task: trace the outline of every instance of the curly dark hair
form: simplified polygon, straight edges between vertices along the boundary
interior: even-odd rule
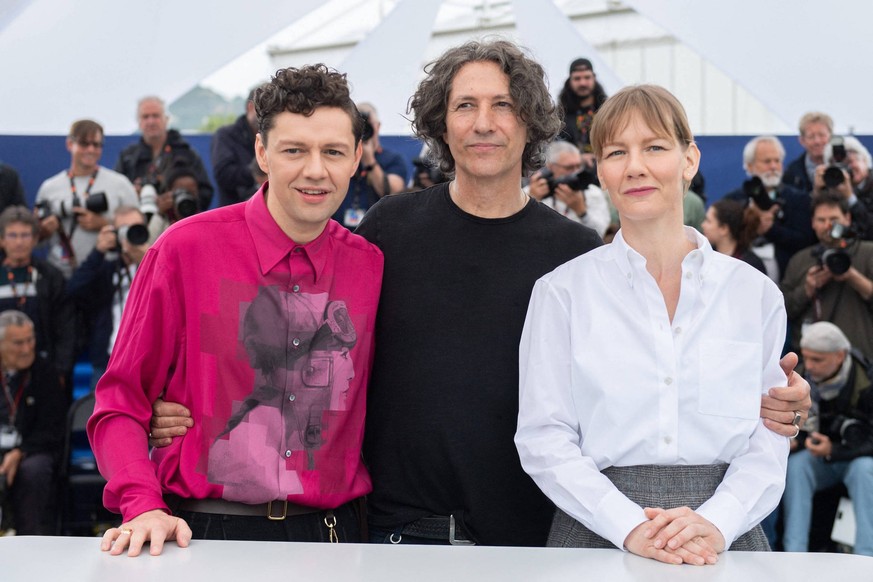
[[[455,162],[450,150],[443,137],[447,129],[446,121],[448,100],[454,78],[464,65],[474,62],[494,62],[509,78],[510,93],[522,122],[526,125],[528,141],[522,154],[523,171],[531,172],[542,166],[544,146],[553,139],[562,125],[559,112],[548,91],[543,68],[514,44],[505,40],[482,41],[473,41],[451,49],[425,67],[426,78],[420,83],[408,106],[408,113],[413,113],[412,126],[415,135],[425,141],[429,148],[429,156],[444,174],[452,174],[455,169]]]
[[[283,111],[310,116],[318,107],[336,107],[347,113],[352,121],[352,128],[356,144],[361,140],[364,127],[364,122],[350,96],[346,75],[330,69],[323,64],[317,64],[296,68],[291,67],[278,70],[269,82],[262,85],[254,90],[253,101],[258,120],[259,131],[266,144],[268,131],[273,128],[275,116]]]

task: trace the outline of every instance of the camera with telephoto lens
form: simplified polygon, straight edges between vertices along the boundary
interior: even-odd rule
[[[588,168],[581,168],[578,172],[566,175],[556,179],[553,172],[549,168],[545,167],[540,170],[540,176],[547,180],[549,191],[544,198],[554,195],[555,190],[558,185],[565,184],[572,190],[583,192],[591,185],[596,185],[599,183],[594,171]]]
[[[375,134],[375,130],[372,124],[369,119],[371,113],[367,112],[359,112],[359,114],[364,121],[364,125],[362,138],[362,142],[366,142],[370,140]]]
[[[813,257],[817,259],[820,266],[824,266],[832,273],[839,276],[847,272],[852,264],[851,257],[846,249],[849,246],[854,242],[855,234],[851,227],[845,226],[839,223],[834,223],[830,231],[830,237],[837,246],[827,246],[820,244],[812,250]]]
[[[823,181],[828,188],[833,188],[837,187],[845,181],[844,170],[851,176],[851,170],[846,163],[847,153],[842,136],[834,136],[831,142],[833,163],[825,169],[823,176]]]
[[[140,206],[140,210],[146,218],[147,222],[155,215],[159,212],[157,204],[157,198],[160,185],[157,180],[148,179],[150,180],[144,180],[141,186],[139,194]]]
[[[115,250],[121,250],[121,241],[126,239],[130,245],[137,246],[145,244],[149,238],[149,233],[147,227],[143,224],[134,224],[119,227],[115,232],[116,238],[116,243]]]
[[[182,188],[178,188],[173,190],[172,194],[175,210],[179,218],[186,218],[197,213],[199,208],[198,201],[196,197],[186,190]]]
[[[861,420],[843,415],[837,415],[831,423],[830,430],[830,434],[834,435],[838,435],[843,445],[853,448],[859,448],[866,442],[869,437],[871,432],[871,428],[869,424]]]
[[[51,216],[55,215],[52,206],[51,202],[47,200],[42,200],[34,204],[34,208],[37,218],[41,221]]]
[[[784,199],[777,197],[771,198],[768,191],[761,178],[757,176],[754,176],[743,182],[742,188],[745,195],[754,202],[756,207],[763,211],[768,211],[775,205],[784,206]]]
[[[46,199],[35,204],[38,218],[41,220],[53,215],[63,218],[75,217],[75,208],[83,208],[96,214],[102,214],[107,212],[109,208],[108,201],[105,192],[96,192],[89,195],[85,200],[84,206],[76,195],[71,203],[63,200],[50,201]]]

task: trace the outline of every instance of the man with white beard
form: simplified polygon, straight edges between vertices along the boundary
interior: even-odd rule
[[[747,142],[743,152],[743,163],[745,171],[750,177],[741,188],[729,193],[725,196],[745,203],[756,210],[759,220],[758,237],[753,246],[753,251],[764,261],[769,276],[778,283],[791,256],[799,250],[815,243],[815,235],[811,227],[810,197],[807,193],[781,183],[785,150],[778,138],[771,136],[758,136]]]

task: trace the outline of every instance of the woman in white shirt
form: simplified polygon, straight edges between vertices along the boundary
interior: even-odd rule
[[[520,344],[520,410],[516,442],[524,468],[558,508],[548,545],[618,548],[669,563],[713,564],[723,549],[766,550],[768,543],[757,525],[778,503],[783,491],[789,440],[765,428],[759,416],[760,396],[786,380],[779,362],[786,326],[782,295],[773,282],[747,264],[714,251],[702,235],[683,225],[683,199],[701,158],[681,104],[664,88],[643,85],[622,89],[597,112],[591,133],[600,181],[619,213],[622,227],[613,242],[565,264],[536,282]]]

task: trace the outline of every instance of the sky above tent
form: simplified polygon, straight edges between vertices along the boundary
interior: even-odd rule
[[[873,14],[873,4],[859,0],[839,3],[809,0],[788,5],[774,0],[733,0],[727,3],[689,0],[521,0],[484,2],[480,0],[297,0],[293,2],[217,0],[207,4],[190,0],[131,3],[112,0],[0,0],[0,78],[4,79],[0,134],[63,134],[75,118],[92,117],[101,121],[110,133],[127,133],[135,129],[133,109],[139,96],[157,93],[170,102],[200,82],[225,94],[242,94],[271,72],[268,48],[361,41],[341,63],[355,84],[393,89],[390,106],[405,102],[417,80],[431,30],[467,21],[471,38],[479,35],[483,23],[517,21],[513,34],[539,58],[553,80],[565,77],[568,58],[583,54],[599,57],[592,47],[610,35],[620,39],[627,32],[620,29],[597,31],[597,41],[583,38],[565,16],[587,10],[618,10],[630,7],[701,55],[745,88],[793,129],[802,112],[815,109],[831,112],[840,132],[873,133],[873,110],[866,99],[873,89],[873,79],[862,66],[873,40],[866,30]],[[609,81],[609,62],[596,66],[600,80]],[[617,84],[638,82],[643,79],[614,79]]]

